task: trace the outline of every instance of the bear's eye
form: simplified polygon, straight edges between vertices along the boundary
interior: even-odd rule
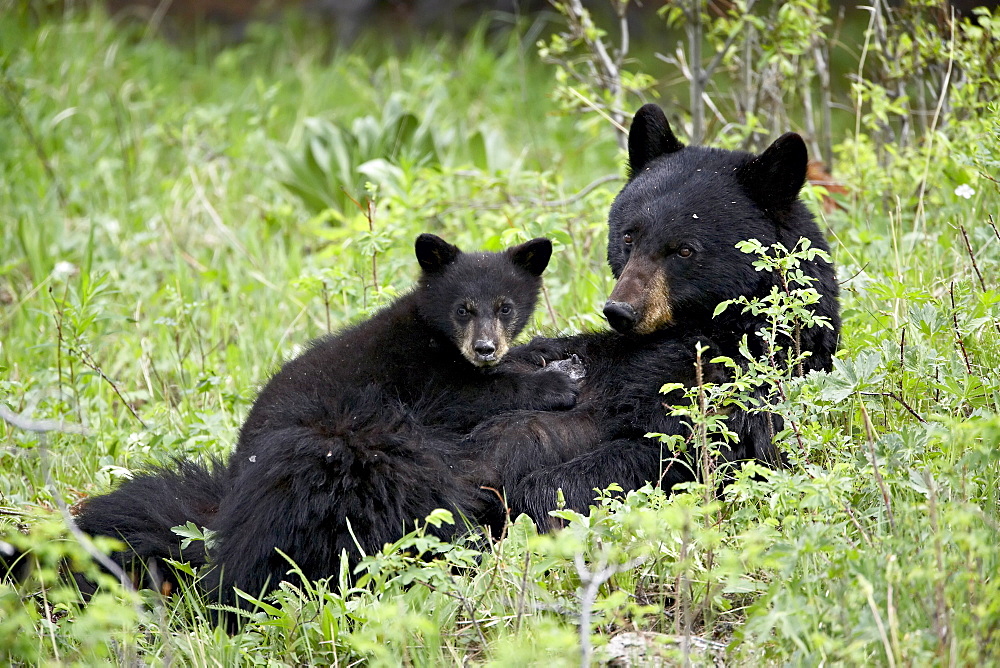
[[[633,235],[627,232],[622,236],[623,243],[627,246],[631,246],[634,240]]]
[[[467,317],[469,314],[469,310],[464,306],[459,306],[456,310],[456,315],[459,317]]]
[[[513,309],[510,304],[505,304],[500,307],[499,312],[502,315],[510,315]]]
[[[693,255],[694,252],[693,249],[687,246],[681,246],[677,251],[677,255],[682,258],[687,258]]]

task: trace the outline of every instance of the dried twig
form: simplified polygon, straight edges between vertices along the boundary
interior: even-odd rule
[[[640,565],[645,561],[644,557],[631,560],[623,564],[603,564],[595,571],[590,571],[587,566],[582,554],[577,553],[574,558],[574,562],[581,584],[581,606],[579,616],[579,637],[581,653],[581,666],[588,668],[592,665],[593,648],[590,640],[592,609],[595,603],[600,587],[616,574],[628,571]]]
[[[30,418],[22,414],[16,413],[0,403],[0,418],[12,426],[25,431],[43,434],[49,432],[56,432],[92,436],[91,430],[82,425],[61,420],[41,419]]]
[[[574,194],[568,197],[557,200],[540,200],[511,198],[511,202],[516,203],[525,202],[535,206],[544,207],[561,207],[573,204],[580,200],[596,188],[608,182],[623,180],[621,176],[617,174],[608,174],[596,179]]]
[[[116,395],[131,414],[142,426],[143,428],[149,430],[148,426],[137,413],[123,395],[116,384],[111,378],[107,376],[103,370],[86,350],[70,347],[69,350],[77,354],[85,365],[98,374],[111,388]]]
[[[960,229],[966,248],[971,260],[974,270],[979,282],[982,291],[986,292],[986,288],[984,279],[980,270],[967,233],[963,225],[960,225]]]
[[[926,423],[926,420],[919,415],[903,398],[894,392],[890,391],[885,392],[861,392],[860,394],[864,396],[879,396],[891,398],[895,400],[921,423]]]
[[[957,342],[963,357],[966,368],[969,375],[973,375],[973,371],[967,350],[964,343],[959,327],[957,316],[957,310],[954,297],[954,282],[952,281],[949,288],[952,310],[952,316],[954,329]]]

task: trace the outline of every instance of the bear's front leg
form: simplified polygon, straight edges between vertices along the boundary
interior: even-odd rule
[[[680,482],[693,480],[695,476],[689,464],[666,451],[661,452],[660,443],[647,439],[638,440],[621,439],[604,443],[597,448],[562,464],[539,469],[526,476],[512,489],[506,490],[512,518],[522,513],[528,514],[542,531],[560,527],[562,522],[548,514],[558,508],[558,490],[562,490],[565,508],[587,514],[597,495],[597,490],[602,490],[617,482],[624,494],[648,483],[653,483],[667,489]]]
[[[544,367],[551,362],[567,358],[575,351],[576,343],[576,337],[562,338],[535,337],[529,342],[511,349],[505,357],[505,362],[516,364],[521,364],[531,367]]]

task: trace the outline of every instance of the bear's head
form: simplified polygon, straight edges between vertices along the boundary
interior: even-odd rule
[[[485,252],[463,253],[459,248],[432,234],[420,234],[415,243],[416,255],[422,270],[418,291],[418,311],[424,323],[457,348],[459,353],[477,367],[494,366],[504,357],[513,341],[532,316],[542,284],[541,275],[550,260],[552,245],[548,239],[536,238],[498,253]]]
[[[799,134],[784,134],[759,155],[744,152],[683,145],[672,132],[662,109],[649,103],[637,111],[628,138],[629,179],[613,203],[609,216],[608,261],[617,282],[603,310],[610,324],[621,333],[647,334],[678,323],[707,321],[720,302],[744,295],[749,297],[765,295],[777,277],[754,270],[754,258],[736,249],[737,243],[754,237],[767,247],[778,241],[791,250],[801,235],[809,238],[815,247],[828,248],[814,219],[797,196],[806,179],[807,149]],[[836,284],[830,263],[819,261],[805,271],[819,274],[821,293],[831,293],[835,311]]]

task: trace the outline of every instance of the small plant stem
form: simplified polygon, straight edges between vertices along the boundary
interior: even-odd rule
[[[904,395],[905,367],[904,355],[906,342],[906,336],[907,328],[904,326],[901,333],[900,350],[900,356],[899,360],[900,366],[900,377],[899,388],[900,394],[899,401],[905,405],[902,398]]]
[[[622,176],[617,174],[608,174],[596,179],[572,195],[562,199],[556,200],[538,200],[534,199],[522,200],[512,197],[509,198],[510,202],[516,204],[523,201],[535,206],[542,207],[562,207],[572,205],[583,198],[598,187],[606,183],[622,180]]]
[[[370,199],[366,199],[366,217],[368,221],[370,233],[374,234],[375,203]],[[372,268],[372,274],[373,286],[377,294],[380,284],[378,279],[377,266],[377,251],[373,248],[371,260]]]
[[[873,545],[872,541],[867,531],[863,528],[849,504],[845,503],[844,502],[843,507],[851,521],[853,525],[857,528],[865,543],[870,547]]]
[[[148,430],[148,426],[136,412],[122,394],[115,382],[105,374],[103,370],[86,350],[71,347],[69,350],[79,356],[83,364],[98,374],[111,388],[115,394],[133,417],[141,424],[143,428]]]
[[[969,375],[973,375],[973,371],[967,350],[960,332],[954,296],[954,282],[952,281],[949,288],[950,299],[951,299],[953,325],[956,337],[957,343],[961,351],[966,368]]]
[[[987,289],[982,274],[980,270],[966,230],[963,225],[960,225],[960,230],[975,273],[977,277],[982,291],[986,293]]]
[[[873,589],[870,583],[866,582],[864,588],[867,602],[872,613],[878,632],[890,668],[896,668],[895,658],[880,614],[873,597]]]
[[[704,482],[704,501],[706,505],[712,502],[714,485],[714,469],[708,445],[707,428],[706,422],[708,411],[707,399],[704,386],[702,354],[702,349],[700,345],[696,349],[695,371],[698,394],[698,408],[697,439],[702,461],[701,462],[702,474]]]
[[[525,604],[528,575],[530,564],[530,551],[526,546],[522,575],[518,594],[516,615],[514,629],[515,634],[519,633],[524,613],[524,608]]]
[[[929,130],[926,135],[928,140],[923,176],[920,181],[920,186],[917,199],[917,208],[914,218],[914,232],[917,232],[917,225],[926,226],[926,217],[924,212],[925,196],[932,157],[936,155],[934,143],[936,135],[936,131],[948,93],[955,59],[955,21],[951,20],[951,34],[949,42],[949,54],[946,74],[942,83],[941,90]]]
[[[685,511],[681,540],[681,550],[679,556],[681,567],[678,584],[678,598],[680,605],[680,617],[682,625],[681,641],[682,653],[682,664],[686,666],[690,665],[690,642],[692,630],[691,605],[691,584],[690,579],[687,575],[687,566],[688,555],[691,539],[691,528],[688,515]]]
[[[966,231],[964,226],[960,225],[960,230],[975,273],[976,275],[982,292],[986,293],[987,289],[976,258]],[[1000,322],[994,320],[994,326],[1000,334]]]
[[[57,356],[57,381],[61,399],[64,392],[63,387],[62,350],[62,344],[64,339],[62,329],[62,313],[61,308],[55,300],[52,287],[49,285],[48,290],[49,297],[56,309],[56,313],[53,315],[57,331],[57,346],[56,350]]]
[[[571,42],[582,42],[589,53],[586,62],[587,75],[582,75],[564,62],[560,63],[569,70],[577,81],[595,92],[604,91],[608,93],[609,103],[603,104],[592,101],[571,85],[567,90],[575,95],[589,107],[611,122],[617,128],[616,140],[620,149],[627,148],[627,133],[625,126],[627,115],[623,108],[625,88],[622,79],[621,68],[630,46],[630,37],[626,12],[628,3],[614,0],[610,4],[618,19],[620,42],[614,57],[598,32],[588,11],[580,0],[550,0],[551,4],[566,17],[569,33],[562,36]]]
[[[207,367],[207,359],[202,336],[199,334],[194,337],[198,347],[200,362],[200,370],[204,373]],[[182,310],[183,316],[186,320],[192,332],[200,332],[194,321],[190,309],[183,308],[182,304]]]
[[[874,429],[872,424],[866,406],[862,400],[860,404],[866,436],[866,443],[868,447],[871,462],[876,482],[882,496],[883,502],[886,508],[888,521],[893,532],[895,532],[895,522],[891,504],[891,499],[883,478],[878,467],[874,445]]]
[[[820,83],[820,106],[822,121],[822,136],[820,152],[820,158],[825,162],[828,171],[832,173],[834,166],[834,159],[832,147],[832,103],[831,80],[829,66],[829,41],[817,40],[813,47],[813,52]]]
[[[887,613],[890,639],[893,656],[897,662],[902,662],[902,654],[900,648],[900,643],[898,625],[898,620],[894,598],[893,577],[894,566],[896,563],[896,554],[890,554],[887,560],[886,571],[887,593]]]
[[[375,217],[376,209],[374,201],[370,198],[366,198],[364,206],[342,187],[341,189],[344,193],[365,216],[367,220],[370,234],[374,237],[375,225]],[[377,251],[373,245],[371,259],[373,290],[378,293],[380,284],[378,279],[377,266]]]
[[[8,104],[14,112],[18,122],[24,131],[36,154],[46,174],[52,183],[62,210],[68,208],[68,200],[63,187],[54,170],[47,154],[31,124],[25,114],[19,98],[15,93],[14,86],[4,68],[2,83],[3,92]]]
[[[942,659],[947,655],[949,646],[950,624],[947,602],[944,589],[944,579],[947,574],[944,563],[937,504],[937,489],[933,479],[929,473],[925,471],[924,476],[925,484],[928,491],[928,506],[933,537],[937,577],[934,583],[936,608],[934,618],[934,626],[938,641],[939,654]]]
[[[886,392],[861,392],[861,396],[879,396],[891,398],[895,400],[921,423],[926,423],[926,420],[919,415],[902,397],[893,392],[890,391]]]
[[[437,592],[454,599],[460,602],[470,617],[471,623],[476,630],[481,644],[485,648],[487,644],[485,636],[472,608],[470,600],[458,591],[452,592],[446,591],[426,581],[417,579],[413,581],[433,591]],[[454,584],[454,577],[452,579]]]
[[[328,286],[325,280],[322,280],[321,285],[321,292],[325,308],[326,328],[328,333],[332,332],[330,302],[330,296]]]
[[[702,0],[690,0],[688,7],[687,33],[690,55],[690,98],[692,125],[691,140],[693,144],[702,144],[704,137],[704,104],[702,98],[704,84],[706,80],[706,69],[702,69],[702,27],[701,20]]]
[[[641,557],[619,565],[603,563],[597,571],[589,571],[582,554],[578,553],[574,557],[574,561],[581,584],[581,607],[579,617],[579,637],[582,668],[589,668],[592,664],[593,651],[590,636],[592,610],[601,586],[615,575],[632,569],[642,564],[646,560]]]

